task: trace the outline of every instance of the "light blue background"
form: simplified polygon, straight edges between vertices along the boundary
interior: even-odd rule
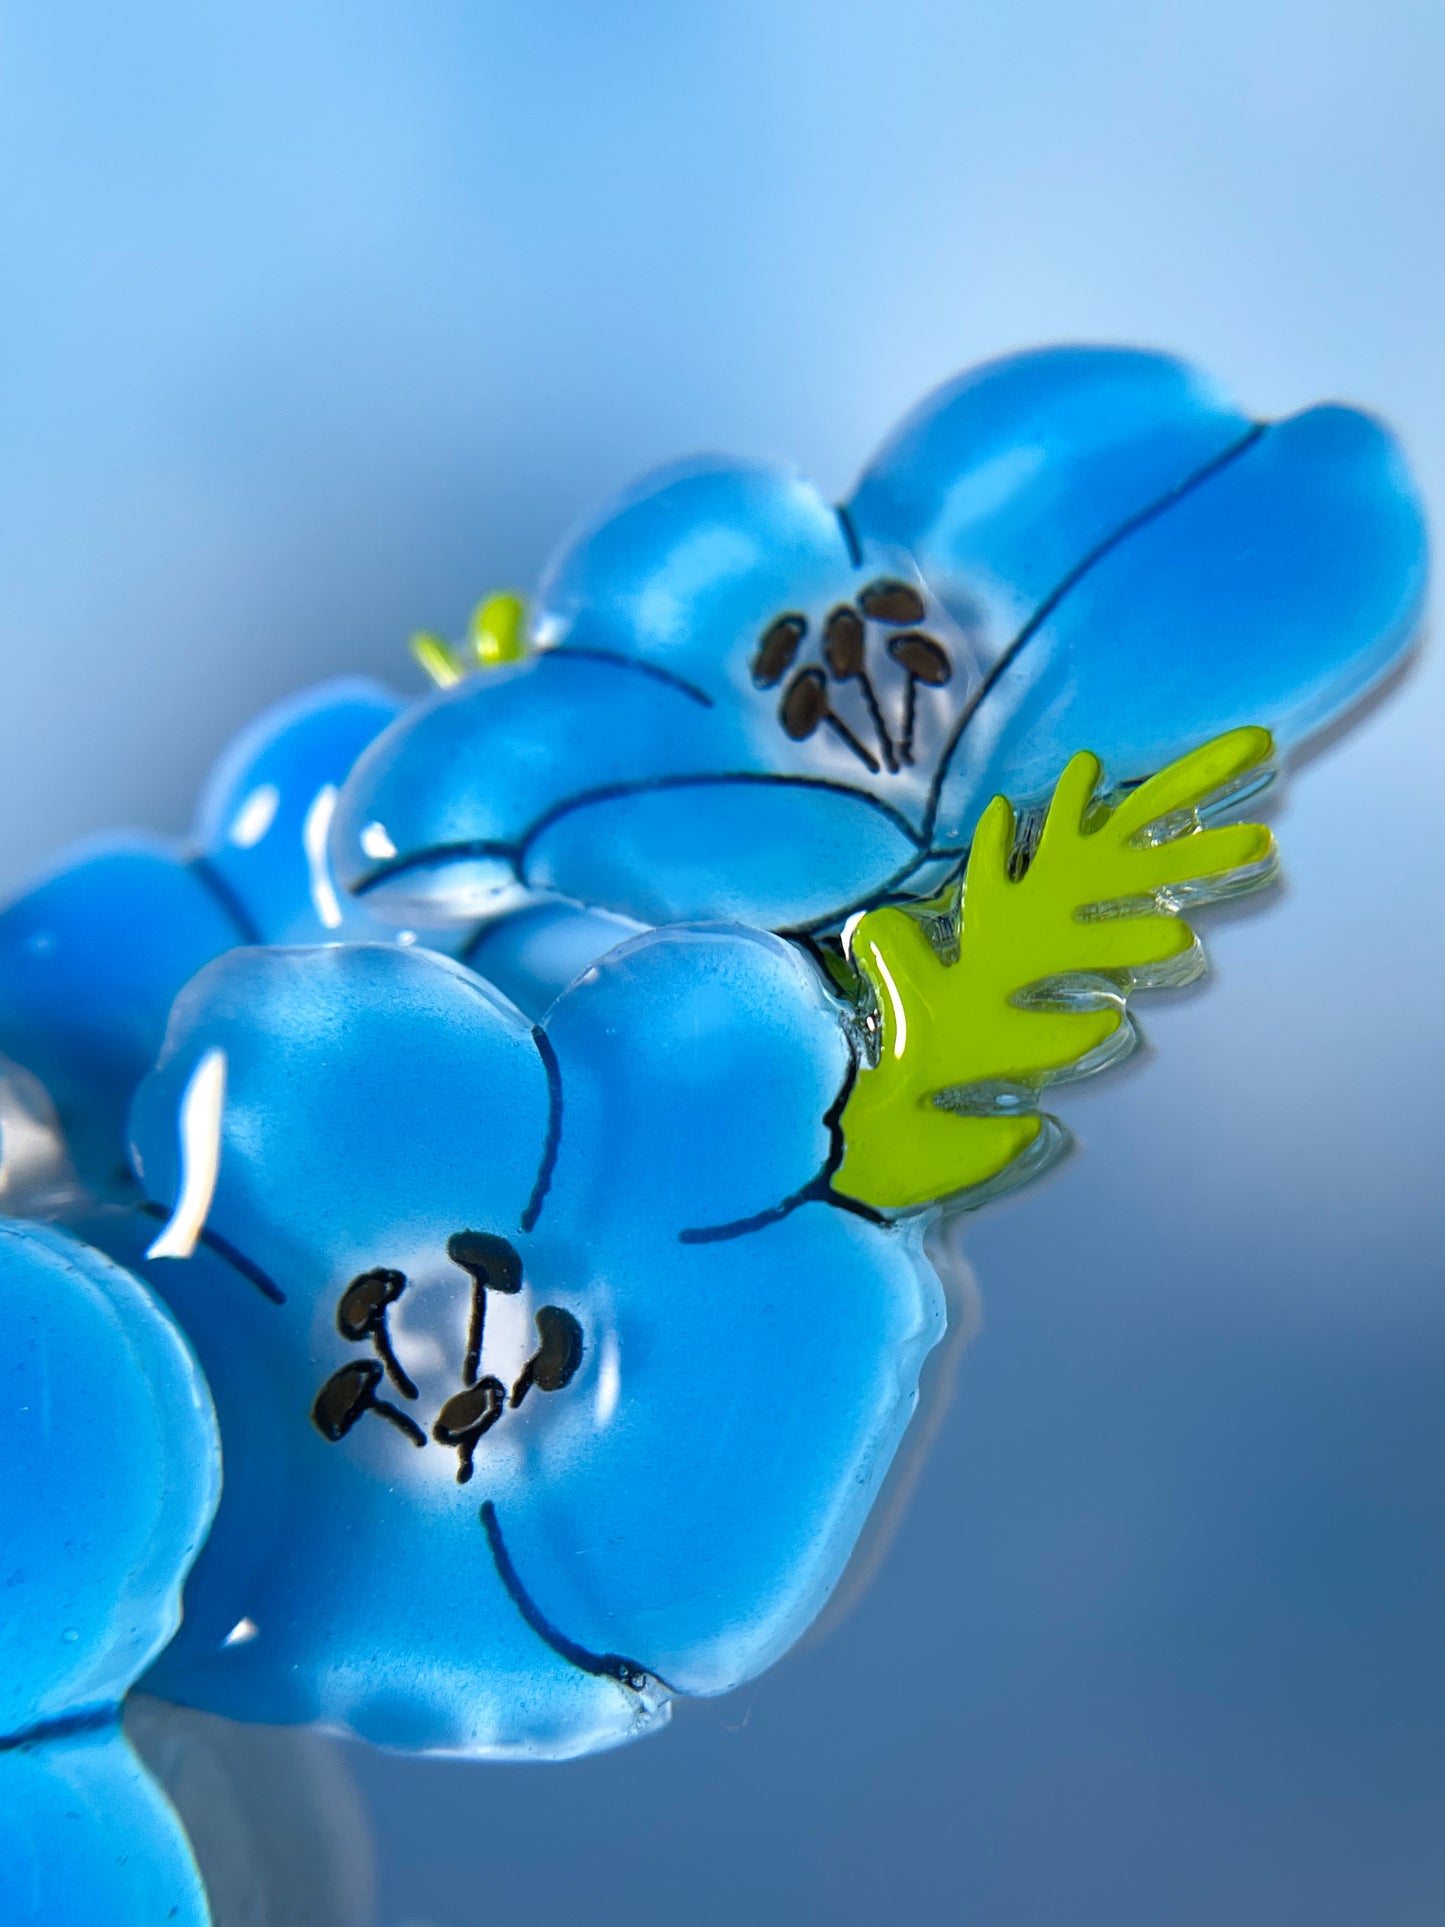
[[[483,588],[527,583],[571,519],[649,463],[703,447],[791,454],[837,491],[895,416],[933,382],[987,353],[1057,338],[1127,339],[1189,351],[1266,414],[1332,395],[1369,403],[1396,421],[1434,501],[1445,499],[1445,17],[1436,0],[1095,0],[653,3],[82,5],[51,1],[0,8],[0,652],[0,881],[12,883],[57,843],[116,821],[179,830],[208,761],[257,706],[324,673],[362,667],[407,680],[404,634],[421,623],[456,631]],[[1278,822],[1291,882],[1284,901],[1219,928],[1213,984],[1145,1013],[1156,1054],[1141,1069],[1060,1101],[1085,1143],[1065,1171],[969,1228],[985,1315],[931,1457],[875,1583],[843,1623],[733,1700],[683,1709],[672,1733],[629,1754],[531,1772],[351,1756],[376,1824],[380,1922],[655,1922],[967,1920],[971,1927],[1417,1927],[1445,1911],[1445,1232],[1442,1222],[1442,680],[1437,655],[1340,747],[1295,777]]]

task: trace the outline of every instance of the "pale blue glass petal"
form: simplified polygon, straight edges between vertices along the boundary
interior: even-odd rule
[[[404,718],[361,758],[339,804],[332,854],[338,881],[383,915],[416,920],[424,929],[511,912],[542,890],[594,903],[643,922],[731,916],[764,925],[812,923],[847,913],[859,895],[883,886],[918,856],[917,832],[899,805],[880,802],[853,780],[867,772],[835,739],[791,742],[776,723],[777,691],[716,699],[634,663],[573,655],[564,647],[513,668],[474,677]],[[914,818],[921,817],[925,779],[913,787]]]
[[[546,1029],[561,1070],[562,1124],[556,1171],[539,1221],[544,1227],[564,1212],[579,1229],[624,1213],[673,1238],[767,1215],[822,1177],[837,1147],[827,1121],[849,1077],[852,1058],[836,1005],[824,987],[822,973],[801,949],[773,936],[741,930],[676,928],[649,934],[606,955],[551,1009]]]
[[[209,1051],[225,1057],[224,1156],[206,1224],[249,1249],[245,1230],[287,1226],[275,1255],[287,1266],[287,1237],[319,1240],[331,1266],[356,1269],[384,1262],[377,1245],[405,1246],[426,1236],[439,1208],[474,1211],[508,1225],[519,1221],[538,1182],[550,1120],[549,1078],[543,1056],[522,1015],[475,975],[437,955],[383,944],[315,948],[234,950],[215,960],[179,995],[156,1072],[141,1085],[131,1117],[136,1166],[150,1199],[169,1205],[179,1189],[178,1109],[194,1071]]]
[[[1252,425],[1202,373],[1172,356],[1120,347],[1071,345],[1025,351],[972,368],[926,397],[901,423],[863,473],[849,507],[860,535],[910,549],[933,590],[976,644],[983,664],[993,663],[1044,600],[1103,542],[1238,443]]]
[[[0,1754],[0,1919],[9,1927],[208,1927],[211,1917],[185,1834],[164,1796],[115,1727]]]
[[[339,679],[271,708],[235,740],[223,756],[201,799],[194,848],[134,835],[103,839],[66,852],[43,878],[0,911],[0,1051],[35,1072],[55,1102],[80,1178],[99,1195],[120,1195],[130,1187],[124,1144],[125,1118],[137,1083],[154,1062],[175,992],[210,958],[238,943],[379,940],[394,934],[333,883],[327,863],[327,836],[337,791],[359,753],[404,706],[400,697],[365,679]]]
[[[173,1634],[179,1617],[181,1581],[208,1529],[220,1486],[219,1449],[212,1405],[190,1349],[173,1320],[136,1279],[104,1256],[51,1227],[0,1221],[0,1286],[7,1342],[0,1360],[0,1570],[6,1608],[0,1623],[0,1741],[46,1722],[113,1707]]]
[[[456,920],[515,904],[521,894],[530,842],[540,829],[578,798],[722,767],[745,755],[736,718],[696,690],[633,665],[551,652],[517,665],[494,669],[438,694],[385,734],[359,762],[341,799],[332,844],[338,881],[367,902],[426,914],[434,896]]]
[[[1337,715],[1409,642],[1423,578],[1423,540],[1410,480],[1387,433],[1349,410],[1327,409],[1266,429],[1249,421],[1197,371],[1171,356],[1124,348],[1066,347],[1015,355],[966,374],[925,401],[870,464],[845,512],[786,470],[710,459],[650,475],[568,544],[543,578],[533,628],[541,657],[510,673],[478,677],[396,724],[359,763],[340,801],[332,858],[340,883],[382,913],[452,932],[461,920],[506,917],[548,892],[649,923],[725,919],[802,932],[834,929],[854,910],[921,887],[931,861],[961,848],[994,787],[1026,799],[1047,789],[1070,752],[1094,747],[1140,775],[1222,727],[1263,721],[1291,742]]]
[[[225,1060],[225,1099],[211,1123],[220,1155],[201,1247],[189,1260],[135,1257],[149,1229],[138,1210],[84,1230],[139,1265],[178,1312],[213,1379],[232,1468],[217,1525],[188,1591],[185,1626],[150,1678],[155,1689],[222,1712],[280,1720],[323,1719],[388,1744],[504,1755],[589,1751],[647,1730],[674,1687],[711,1692],[767,1663],[815,1613],[839,1572],[910,1411],[919,1362],[941,1328],[941,1304],[918,1239],[824,1201],[853,1056],[840,1011],[802,948],[753,931],[671,928],[611,948],[556,1000],[542,1035],[484,984],[437,955],[391,947],[233,952],[209,966],[178,1000],[161,1065],[134,1110],[139,1169],[163,1210],[197,1163],[190,1127],[178,1169],[178,1121],[201,1066]],[[733,1545],[698,1550],[709,1478],[741,1445],[765,1386],[780,1395],[754,1429],[767,1448],[722,1517]],[[482,1433],[465,1440],[445,1413],[494,1385],[498,1399]],[[597,1552],[595,1494],[616,1484],[614,1553]],[[358,1325],[344,1304],[389,1278],[382,1323]],[[335,1379],[359,1370],[372,1389],[333,1424]],[[504,1282],[468,1253],[478,1242],[512,1254]],[[686,1604],[682,1575],[699,1559],[706,1602]]]
[[[696,920],[734,920],[764,928],[801,930],[834,926],[860,906],[905,883],[922,859],[923,844],[910,820],[866,791],[763,778],[746,782],[723,779],[644,789],[581,803],[551,822],[530,845],[527,873],[534,885],[608,905],[651,924]]]
[[[337,892],[326,868],[325,849],[336,792],[363,750],[407,706],[398,694],[367,678],[341,678],[312,687],[266,711],[230,744],[208,780],[198,806],[194,836],[212,876],[240,907],[254,942],[289,943],[375,938],[382,933]]]
[[[746,688],[758,635],[773,618],[832,594],[851,574],[850,544],[834,510],[804,477],[783,466],[716,458],[680,462],[643,477],[568,543],[548,567],[539,586],[533,624],[542,645],[602,651],[642,661],[686,679],[717,699]]]
[[[619,944],[643,933],[645,926],[610,912],[591,910],[568,900],[545,900],[484,925],[473,944],[461,955],[461,961],[488,981],[534,1022],[541,1020],[558,995],[588,966]]]
[[[439,956],[383,946],[229,953],[179,998],[163,1065],[141,1090],[135,1113],[140,1165],[152,1193],[168,1203],[176,1188],[177,1109],[195,1066],[213,1050],[226,1054],[221,1166],[202,1245],[192,1259],[133,1260],[178,1313],[212,1379],[228,1454],[228,1481],[217,1524],[188,1590],[186,1623],[148,1682],[155,1691],[235,1717],[334,1723],[383,1745],[515,1757],[560,1757],[633,1738],[664,1711],[664,1702],[562,1658],[530,1629],[500,1581],[479,1517],[479,1498],[456,1481],[457,1455],[432,1440],[421,1446],[374,1410],[334,1442],[311,1420],[313,1402],[331,1375],[376,1356],[338,1330],[338,1299],[356,1274],[394,1266],[408,1281],[389,1328],[417,1395],[381,1388],[423,1438],[443,1399],[460,1388],[471,1298],[468,1275],[447,1257],[448,1237],[470,1229],[515,1237],[546,1168],[553,1107],[547,1057],[524,1020],[479,980]],[[132,1256],[153,1228],[134,1215],[85,1224],[85,1235]],[[526,1308],[518,1301],[491,1310],[493,1351],[511,1321],[524,1348]]]
[[[174,993],[207,961],[243,938],[229,911],[167,844],[131,836],[81,846],[63,856],[50,874],[0,911],[0,1051],[38,1076],[53,1100],[80,1176],[103,1194],[130,1187],[125,1148],[125,1120],[136,1085],[155,1060]]]
[[[1119,780],[1142,777],[1225,729],[1247,723],[1268,727],[1285,749],[1326,725],[1388,669],[1416,633],[1426,576],[1426,538],[1420,504],[1394,439],[1375,419],[1350,409],[1327,405],[1280,422],[1101,556],[1069,589],[998,677],[942,770],[936,842],[961,847],[991,795],[1000,791],[1020,800],[1044,795],[1073,751],[1087,746]]]
[[[519,1415],[529,1451],[522,1476],[481,1465],[509,1554],[535,1606],[586,1648],[624,1653],[683,1693],[722,1693],[770,1664],[805,1631],[838,1580],[915,1405],[919,1367],[945,1325],[941,1289],[921,1253],[922,1226],[882,1227],[816,1202],[749,1234],[701,1246],[665,1240],[617,1185],[609,1215],[591,1221],[607,1262],[595,1287],[557,1300],[575,1311],[594,1346],[577,1383],[543,1410],[537,1400]],[[542,1221],[535,1262],[555,1276],[579,1275],[589,1236],[587,1211]],[[568,1197],[566,1154],[559,1168],[559,1201]],[[645,1109],[646,1086],[636,1086],[630,1106]],[[603,1203],[591,1185],[587,1208]]]

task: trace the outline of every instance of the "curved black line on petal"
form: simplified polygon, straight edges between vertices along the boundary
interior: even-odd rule
[[[531,1034],[546,1073],[549,1107],[547,1131],[538,1172],[531,1195],[520,1219],[520,1230],[528,1233],[535,1227],[550,1186],[560,1146],[562,1123],[562,1083],[560,1066],[550,1040],[541,1026],[534,1026]]]
[[[775,933],[786,938],[803,939],[820,934],[829,934],[855,913],[878,907],[889,901],[910,902],[915,900],[900,888],[935,852],[921,851],[917,857],[860,898],[837,910],[806,924],[791,926]],[[950,851],[945,854],[953,857],[958,853]]]
[[[805,1204],[817,1201],[850,1211],[872,1223],[887,1223],[884,1214],[864,1203],[833,1191],[831,1181],[847,1149],[841,1127],[842,1113],[851,1094],[858,1072],[857,1051],[850,1048],[849,1066],[839,1092],[822,1120],[830,1135],[830,1151],[823,1167],[807,1184],[781,1202],[747,1218],[711,1226],[686,1228],[678,1233],[679,1243],[697,1245],[726,1241],[742,1237],[777,1223]]]
[[[248,945],[262,945],[266,940],[240,896],[210,860],[201,853],[187,858],[187,867],[214,899],[239,932],[241,943]]]
[[[670,1690],[658,1676],[636,1662],[616,1654],[597,1654],[573,1641],[546,1618],[526,1590],[506,1548],[494,1504],[489,1499],[480,1507],[480,1517],[499,1579],[527,1626],[560,1657],[592,1676],[610,1678],[635,1692],[643,1692],[651,1682]]]
[[[681,788],[731,784],[810,788],[844,795],[879,811],[921,852],[926,841],[898,809],[864,789],[834,779],[774,772],[700,771],[680,775],[646,778],[599,787],[564,799],[539,817],[523,834],[517,846],[517,861],[524,867],[529,846],[558,820],[580,808],[637,794]]]
[[[439,862],[486,856],[500,858],[516,867],[519,853],[517,846],[484,839],[478,839],[429,846],[419,851],[387,861],[352,884],[345,886],[350,894],[358,898],[404,874]]]
[[[704,707],[715,707],[714,699],[699,687],[672,671],[645,660],[626,656],[620,653],[594,647],[560,644],[537,651],[537,659],[556,658],[595,661],[650,677],[677,690]]]
[[[849,509],[844,505],[840,504],[835,506],[835,513],[851,564],[855,569],[861,567],[863,559],[861,545]]]
[[[1066,596],[1089,571],[1121,543],[1247,452],[1267,432],[1268,424],[1258,423],[1206,464],[1120,524],[1094,546],[1041,601],[965,703],[934,769],[924,821],[924,841],[931,841],[943,786],[954,755],[973,717],[988,695]]]
[[[37,1722],[12,1734],[0,1736],[0,1754],[34,1745],[118,1726],[120,1711],[119,1705],[111,1704],[65,1714]]]
[[[712,1226],[686,1228],[678,1233],[678,1243],[700,1245],[734,1240],[765,1229],[789,1216],[800,1207],[812,1202],[824,1203],[853,1213],[869,1222],[880,1224],[888,1222],[883,1213],[864,1203],[833,1191],[831,1187],[831,1170],[826,1170],[816,1175],[808,1184],[777,1205],[768,1208],[747,1218]]]
[[[406,873],[434,865],[477,857],[496,857],[511,863],[521,880],[529,847],[540,835],[568,814],[593,804],[672,789],[730,784],[766,785],[815,789],[847,796],[879,812],[923,855],[926,841],[900,810],[864,789],[833,779],[786,773],[724,770],[645,778],[603,786],[566,797],[536,818],[515,843],[478,839],[434,844],[392,859],[346,887],[351,895],[360,897]],[[904,878],[915,865],[911,864],[889,883]],[[831,918],[809,927],[827,928]]]
[[[286,1303],[286,1294],[261,1267],[223,1236],[207,1228],[202,1228],[197,1239],[200,1244],[228,1264],[272,1302],[279,1305]],[[172,1210],[151,1200],[145,1200],[133,1208],[162,1224],[170,1219]]]

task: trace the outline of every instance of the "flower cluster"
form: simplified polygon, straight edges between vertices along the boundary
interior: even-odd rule
[[[924,1244],[941,1211],[1023,1179],[1064,1143],[1041,1094],[1128,1048],[1128,997],[1196,974],[1201,953],[1182,912],[1272,874],[1269,832],[1220,818],[1268,777],[1272,755],[1331,722],[1409,643],[1423,587],[1421,513],[1386,431],[1343,407],[1254,425],[1182,363],[1133,351],[1068,349],[1011,357],[940,389],[896,432],[840,507],[787,469],[710,459],[643,480],[562,551],[540,583],[525,639],[515,597],[481,604],[467,652],[425,635],[416,652],[448,687],[413,706],[370,683],[329,684],[264,717],[223,759],[184,847],[131,837],[73,853],[0,913],[0,1042],[37,1117],[47,1093],[74,1167],[31,1199],[51,1225],[0,1225],[0,1288],[10,1292],[4,1538],[22,1611],[12,1614],[0,1770],[30,1846],[12,1846],[0,1879],[56,1882],[52,1919],[205,1918],[184,1842],[114,1725],[129,1683],[235,1719],[325,1724],[389,1746],[501,1758],[567,1758],[661,1725],[677,1695],[723,1693],[767,1666],[803,1633],[837,1583],[906,1429],[946,1304]],[[90,1845],[54,1866],[55,1813],[78,1803]],[[141,1878],[118,1900],[99,1868],[122,1833]],[[0,1195],[22,1196],[8,1114],[0,1105]],[[227,1460],[220,1508],[209,1384]]]

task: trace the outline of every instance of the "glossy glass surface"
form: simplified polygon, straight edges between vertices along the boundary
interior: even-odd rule
[[[174,1323],[133,1276],[55,1229],[0,1221],[0,1291],[7,1342],[0,1366],[0,1456],[6,1471],[0,1503],[0,1570],[5,1588],[0,1653],[0,1919],[58,1927],[208,1919],[184,1837],[163,1798],[119,1734],[119,1701],[179,1623],[181,1584],[210,1523],[220,1486],[219,1444],[212,1407],[189,1349]]]
[[[0,910],[0,1050],[38,1076],[54,1101],[80,1176],[101,1196],[130,1190],[124,1123],[136,1087],[157,1056],[172,999],[183,984],[210,958],[238,943],[333,941],[390,934],[333,885],[325,846],[338,787],[363,747],[402,709],[401,699],[369,679],[346,678],[321,685],[271,709],[240,734],[221,759],[200,800],[192,842],[183,846],[148,837],[120,836],[94,841],[60,856],[42,878]]]
[[[556,1002],[541,1032],[469,972],[433,954],[387,946],[234,952],[210,964],[179,998],[160,1067],[137,1098],[134,1135],[145,1188],[163,1207],[184,1194],[211,1141],[220,1161],[195,1257],[144,1259],[155,1225],[136,1211],[83,1221],[83,1234],[134,1261],[177,1310],[211,1378],[230,1455],[223,1508],[190,1586],[183,1630],[150,1676],[156,1691],[224,1713],[278,1721],[321,1719],[390,1746],[549,1758],[617,1743],[655,1723],[673,1692],[717,1693],[764,1668],[806,1627],[838,1579],[912,1409],[920,1364],[943,1328],[942,1294],[922,1252],[923,1225],[879,1225],[823,1195],[836,1148],[828,1123],[852,1061],[842,1015],[808,956],[768,935],[722,930],[652,933],[613,951]],[[225,1095],[206,1120],[186,1100],[222,1056]]]
[[[1240,415],[1196,372],[1170,357],[1128,349],[1064,347],[1005,357],[935,391],[889,441],[839,510],[788,468],[713,458],[662,470],[635,485],[562,550],[543,575],[533,615],[534,659],[506,671],[471,678],[399,721],[367,751],[342,794],[332,846],[338,879],[362,900],[434,923],[507,914],[546,891],[652,923],[723,916],[769,928],[824,928],[896,891],[933,888],[939,857],[959,857],[990,797],[1042,798],[1076,750],[1092,749],[1121,781],[1145,777],[1208,736],[1248,723],[1270,729],[1285,750],[1321,728],[1387,668],[1412,639],[1423,589],[1425,540],[1418,501],[1392,438],[1372,417],[1332,406],[1261,426]]]

